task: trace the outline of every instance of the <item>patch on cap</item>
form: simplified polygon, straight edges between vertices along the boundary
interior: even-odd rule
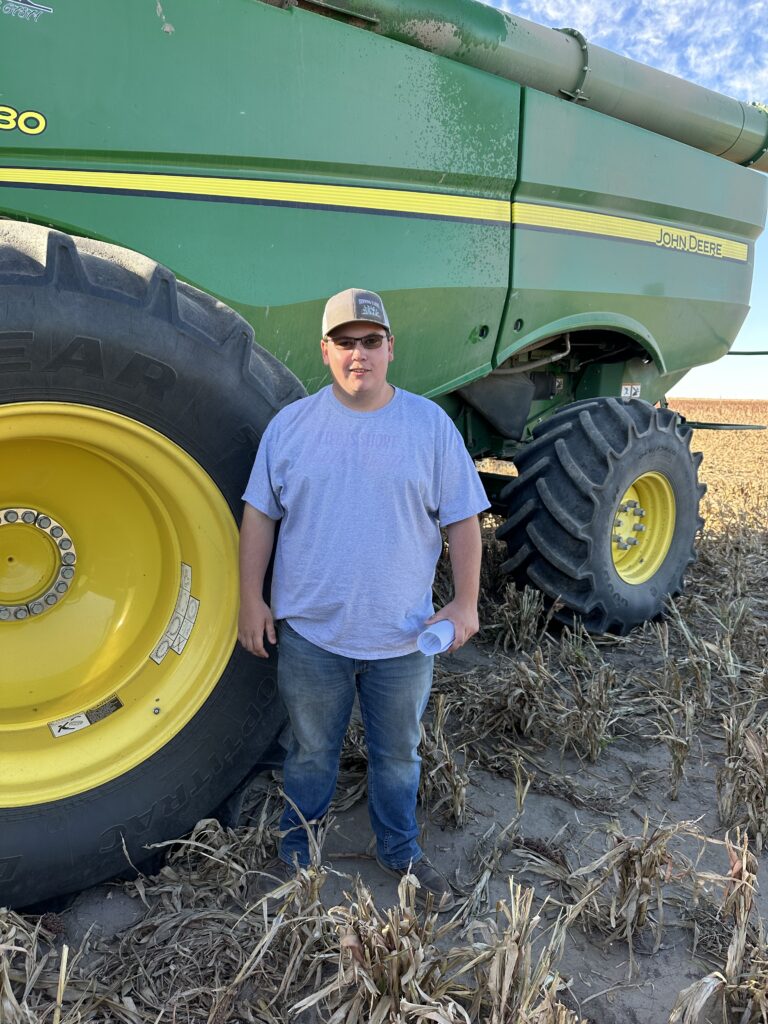
[[[377,293],[362,289],[351,288],[332,296],[326,304],[323,317],[322,328],[323,335],[346,323],[362,321],[382,324],[389,332],[390,326],[386,312],[381,298]]]
[[[354,299],[356,314],[356,319],[363,320],[386,324],[387,320],[382,301],[376,293],[359,291],[355,293]]]

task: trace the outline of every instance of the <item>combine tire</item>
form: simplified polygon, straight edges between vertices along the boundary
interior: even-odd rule
[[[556,618],[569,623],[578,614],[589,631],[624,634],[640,623],[661,616],[667,597],[681,592],[686,567],[695,560],[694,539],[703,522],[697,511],[705,487],[698,483],[697,472],[702,455],[689,452],[691,430],[678,423],[676,414],[641,401],[600,398],[572,404],[536,429],[533,442],[517,458],[518,477],[501,494],[509,502],[509,518],[496,535],[507,542],[509,559],[502,566],[520,588],[527,584],[539,589],[558,607]]]
[[[177,281],[169,271],[138,254],[26,224],[0,223],[0,652],[0,905],[21,906],[94,884],[147,857],[146,844],[182,834],[224,799],[249,773],[282,728],[283,714],[275,695],[275,663],[254,658],[236,645],[237,583],[237,520],[241,493],[261,433],[277,409],[302,394],[299,382],[253,341],[251,329],[237,314],[209,296]]]

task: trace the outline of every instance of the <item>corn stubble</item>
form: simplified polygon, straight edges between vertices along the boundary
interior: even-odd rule
[[[436,1021],[441,1024],[467,1024],[478,1019],[495,1024],[580,1024],[580,1019],[557,998],[562,985],[556,970],[564,938],[564,923],[559,918],[546,941],[536,941],[541,918],[534,910],[534,893],[509,879],[509,896],[497,902],[495,913],[463,923],[459,914],[443,924],[430,900],[422,911],[415,906],[416,879],[407,875],[399,885],[397,906],[381,910],[358,876],[344,904],[325,908],[320,897],[327,870],[316,865],[271,888],[254,902],[245,898],[249,880],[260,873],[247,836],[241,841],[207,821],[173,851],[170,864],[154,880],[140,879],[135,883],[148,911],[146,919],[126,932],[115,950],[86,943],[67,967],[66,957],[55,950],[51,932],[10,912],[0,912],[0,1005],[3,1024],[39,1024],[52,1018],[59,1024],[147,1024],[163,1020],[223,1024],[238,1021],[282,1024],[312,1010],[315,1020],[352,1024]]]
[[[386,1021],[418,1022],[428,1020],[444,1024],[482,1020],[492,1024],[579,1024],[579,1018],[557,1000],[560,979],[553,968],[560,954],[565,931],[559,920],[547,944],[533,953],[534,934],[541,920],[533,909],[533,892],[509,880],[509,898],[498,901],[495,917],[475,920],[463,930],[456,918],[440,926],[430,902],[422,914],[415,909],[413,880],[408,875],[400,882],[397,906],[384,911],[377,908],[366,886],[358,879],[348,905],[328,911],[340,937],[336,976],[318,991],[293,1006],[296,1013],[325,1004],[333,1022],[376,1024]],[[451,939],[462,938],[460,944],[448,945]]]
[[[637,970],[633,947],[637,938],[647,930],[653,940],[653,952],[661,946],[664,925],[665,891],[670,882],[679,880],[690,873],[691,865],[681,853],[675,851],[675,840],[684,836],[701,837],[692,821],[652,827],[646,816],[641,834],[625,835],[617,822],[611,822],[605,831],[606,853],[581,866],[573,868],[566,859],[541,846],[522,845],[515,853],[522,869],[551,881],[558,886],[562,899],[556,903],[564,913],[567,926],[576,926],[599,937],[603,943],[626,942],[629,980]]]
[[[768,946],[762,921],[754,915],[754,902],[757,886],[758,861],[750,849],[748,836],[736,830],[734,840],[727,834],[723,844],[729,861],[728,875],[713,878],[723,885],[721,900],[714,913],[715,926],[708,937],[710,954],[714,951],[720,967],[681,991],[669,1018],[669,1024],[697,1024],[708,1006],[718,1002],[723,1020],[754,1024],[768,1020]]]

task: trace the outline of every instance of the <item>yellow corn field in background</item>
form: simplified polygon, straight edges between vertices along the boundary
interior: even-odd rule
[[[704,460],[701,469],[701,478],[708,486],[708,492],[704,499],[702,513],[710,527],[715,527],[724,515],[738,513],[758,516],[762,521],[768,492],[768,430],[753,430],[747,431],[694,429],[691,449],[703,452]],[[693,422],[714,422],[726,424],[768,425],[768,400],[733,400],[679,399],[671,402],[671,407]]]

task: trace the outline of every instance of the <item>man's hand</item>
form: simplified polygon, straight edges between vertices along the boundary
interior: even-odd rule
[[[270,643],[276,643],[275,627],[270,607],[263,599],[264,578],[273,547],[276,523],[263,513],[246,503],[244,509],[240,538],[240,609],[238,621],[238,639],[245,649],[257,656],[264,658],[269,656],[264,645],[265,634]]]
[[[480,630],[477,611],[482,544],[478,516],[472,516],[446,526],[448,545],[454,583],[454,598],[426,622],[431,624],[442,619],[449,619],[454,623],[456,636],[447,653],[456,651]]]
[[[430,625],[438,621],[446,619],[453,623],[455,631],[455,638],[447,653],[455,652],[480,630],[476,603],[463,604],[457,600],[453,600],[439,610],[430,618],[426,621],[426,625]]]
[[[243,647],[251,653],[262,658],[270,657],[264,646],[264,635],[273,646],[277,641],[273,618],[269,605],[262,598],[254,598],[245,603],[241,604],[238,621],[238,638]]]

